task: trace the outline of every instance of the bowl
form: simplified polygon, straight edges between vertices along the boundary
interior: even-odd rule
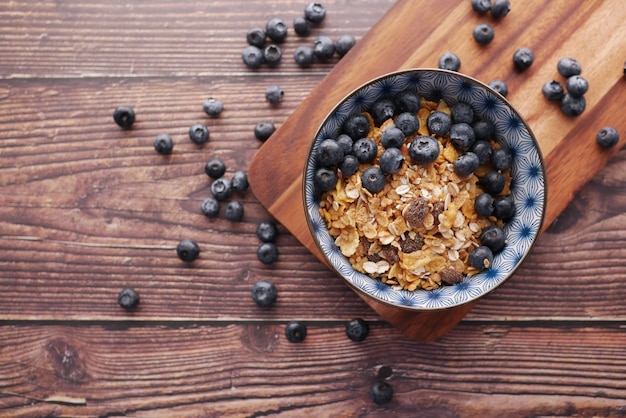
[[[339,102],[321,123],[312,141],[303,172],[303,198],[307,223],[316,245],[332,270],[356,291],[384,304],[412,311],[437,310],[459,306],[475,300],[491,292],[511,277],[530,252],[541,230],[545,215],[546,197],[545,167],[540,148],[530,128],[523,118],[505,98],[482,82],[457,72],[435,69],[409,69],[382,75],[358,87]],[[507,177],[506,193],[514,202],[514,214],[505,221],[499,221],[506,238],[506,244],[484,267],[460,276],[451,284],[443,284],[437,287],[410,289],[397,283],[384,283],[375,272],[357,271],[338,245],[320,211],[320,199],[325,187],[315,181],[316,173],[322,166],[318,158],[319,145],[327,138],[336,139],[345,132],[344,124],[356,115],[371,112],[373,104],[387,98],[394,100],[407,91],[415,93],[423,103],[430,102],[438,103],[442,100],[451,108],[458,103],[470,104],[475,120],[483,120],[493,125],[494,133],[490,136],[494,148],[508,149],[512,162]],[[457,255],[448,251],[442,255],[452,261]],[[421,268],[416,273],[429,275]],[[381,271],[389,267],[383,261]],[[463,255],[466,261],[470,246]],[[337,174],[341,179],[341,170],[334,170]],[[379,124],[370,118],[370,125]],[[469,224],[471,220],[468,216],[465,221]],[[377,115],[381,107],[377,104]],[[409,165],[413,161],[406,157]],[[458,154],[466,152],[461,149]]]

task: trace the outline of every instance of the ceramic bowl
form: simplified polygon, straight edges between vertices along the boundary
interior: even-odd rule
[[[434,69],[412,69],[387,74],[370,81],[357,88],[338,103],[323,121],[315,135],[304,167],[303,190],[305,213],[309,228],[316,244],[332,269],[355,290],[382,303],[413,311],[446,309],[471,302],[491,292],[511,277],[530,252],[542,227],[546,205],[545,165],[537,142],[530,128],[523,118],[506,99],[483,83],[457,72]],[[414,91],[421,97],[431,100],[442,99],[450,106],[458,102],[470,104],[477,117],[492,122],[495,127],[494,140],[511,151],[513,158],[511,173],[511,192],[515,205],[515,215],[508,220],[504,228],[507,239],[506,247],[495,256],[489,268],[479,273],[464,278],[459,284],[445,285],[433,290],[400,290],[355,270],[337,246],[319,212],[319,195],[313,183],[314,174],[317,168],[316,152],[320,142],[327,138],[335,138],[342,133],[343,122],[350,116],[369,110],[371,105],[380,98],[394,96],[406,90]]]

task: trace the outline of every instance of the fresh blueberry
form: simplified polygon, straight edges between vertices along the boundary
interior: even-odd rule
[[[200,247],[198,245],[194,240],[186,239],[179,242],[176,248],[177,256],[183,261],[187,262],[191,262],[195,260],[199,255],[200,251]]]
[[[355,141],[366,136],[370,129],[370,123],[367,117],[361,114],[356,114],[346,119],[343,126],[343,131],[351,137]]]
[[[477,155],[479,159],[479,164],[482,165],[489,163],[491,160],[493,149],[491,145],[488,141],[484,140],[477,140],[474,144],[471,149],[473,153]]]
[[[353,155],[349,154],[344,157],[344,159],[340,165],[339,168],[343,177],[346,178],[357,172],[360,164],[357,158]]]
[[[470,150],[476,139],[474,130],[473,130],[472,126],[466,123],[456,123],[451,126],[449,136],[450,134],[450,139],[454,147],[459,150],[464,151]]]
[[[575,75],[580,75],[582,71],[581,65],[578,61],[573,58],[569,57],[564,57],[558,60],[557,66],[557,70],[563,77],[568,78]]]
[[[349,321],[346,325],[346,334],[351,341],[358,342],[364,341],[367,337],[369,333],[369,325],[362,318],[356,318]]]
[[[473,37],[475,41],[479,44],[484,45],[489,44],[493,40],[495,33],[493,28],[490,24],[486,23],[480,23],[475,26],[473,33]]]
[[[579,97],[575,97],[568,93],[566,93],[561,101],[560,106],[561,110],[565,115],[574,117],[578,116],[583,113],[586,107],[586,100],[584,96]]]
[[[269,86],[268,86],[265,92],[265,97],[267,102],[271,104],[276,104],[282,101],[284,94],[283,90],[277,85],[271,85]]]
[[[277,238],[278,234],[278,229],[276,223],[272,221],[261,221],[258,225],[256,230],[256,234],[259,239],[263,242],[275,242]]]
[[[314,56],[313,49],[306,45],[300,45],[295,49],[294,54],[294,61],[302,68],[306,68],[312,65],[314,60]]]
[[[477,141],[486,140],[492,139],[495,133],[495,128],[494,124],[486,120],[476,120],[472,125],[473,130],[474,128],[475,136]]]
[[[494,1],[491,7],[491,14],[495,19],[499,19],[505,17],[510,11],[510,0],[494,0]]]
[[[451,113],[451,118],[454,123],[461,123],[472,124],[474,120],[474,112],[472,108],[468,103],[459,102],[452,106]]]
[[[491,225],[482,231],[480,237],[480,244],[489,247],[494,255],[501,251],[504,247],[506,243],[506,235],[503,229],[499,226],[495,225]]]
[[[226,170],[226,167],[223,161],[218,158],[213,158],[208,161],[205,166],[205,172],[209,177],[213,179],[217,179],[223,176]]]
[[[210,97],[206,99],[203,103],[203,109],[206,114],[210,116],[215,117],[219,116],[222,112],[224,108],[223,102],[218,99]]]
[[[411,112],[404,112],[397,115],[395,122],[395,126],[401,130],[406,137],[416,134],[420,128],[420,124],[419,120],[415,114]]]
[[[461,66],[461,61],[459,57],[455,53],[448,51],[441,55],[438,64],[438,68],[453,71],[458,71]]]
[[[272,282],[265,280],[259,280],[252,286],[251,293],[253,301],[260,307],[264,307],[271,306],[275,301],[277,297],[277,291],[276,286]]]
[[[397,172],[401,169],[404,162],[404,156],[399,148],[392,147],[387,149],[381,154],[379,162],[380,168],[385,174],[393,174]]]
[[[513,161],[513,157],[510,150],[507,148],[498,148],[493,151],[491,160],[491,164],[494,169],[503,171],[511,168]]]
[[[278,251],[277,247],[274,243],[270,242],[265,242],[260,244],[257,250],[257,256],[258,260],[267,265],[271,264],[277,261],[278,257]]]
[[[494,210],[494,200],[492,196],[488,193],[480,193],[476,198],[474,203],[474,207],[478,215],[483,217],[487,217],[492,215]]]
[[[249,45],[256,46],[254,47],[262,48],[265,42],[266,38],[266,34],[264,30],[260,27],[251,27],[246,34],[246,39]]]
[[[114,120],[117,125],[125,129],[131,128],[136,118],[135,113],[132,107],[124,105],[119,106],[114,110],[113,115]]]
[[[327,36],[321,35],[314,40],[313,47],[313,55],[321,61],[326,61],[332,58],[335,52],[335,45],[332,39]]]
[[[471,266],[481,271],[490,267],[493,262],[493,253],[491,249],[485,245],[481,245],[472,250],[469,255],[469,262]]]
[[[263,51],[258,47],[250,45],[243,49],[242,54],[242,58],[243,62],[247,67],[251,69],[255,69],[260,68],[263,61]]]
[[[505,98],[508,94],[508,87],[507,83],[503,80],[495,79],[497,80],[493,80],[488,84],[490,88],[491,88]]]
[[[201,211],[203,215],[209,218],[216,217],[219,213],[220,208],[220,204],[218,200],[213,197],[205,198],[201,204]]]
[[[326,167],[335,167],[339,165],[343,160],[344,155],[344,151],[337,141],[333,139],[325,139],[320,142],[318,147],[316,155],[316,159],[319,165]]]
[[[471,0],[471,5],[473,10],[477,13],[481,15],[483,15],[490,11],[491,7],[491,0]]]
[[[282,58],[282,50],[278,45],[274,44],[270,44],[263,50],[263,54],[264,60],[269,66],[273,67],[277,66],[280,62]]]
[[[351,154],[354,141],[352,139],[349,135],[345,134],[341,134],[337,137],[336,141],[343,151],[344,155]]]
[[[388,148],[392,147],[399,148],[403,145],[406,138],[403,132],[399,128],[395,127],[389,127],[384,130],[381,136],[380,143],[384,148]]]
[[[421,100],[419,96],[415,93],[411,91],[404,91],[396,96],[395,101],[396,99],[397,108],[399,112],[406,112],[417,113],[421,106]]]
[[[284,41],[287,35],[288,30],[287,26],[282,19],[278,18],[272,18],[267,22],[265,31],[267,36],[275,43],[280,43]]]
[[[295,33],[299,36],[304,37],[310,34],[310,25],[309,23],[304,16],[299,16],[293,19],[293,26]]]
[[[485,192],[495,196],[502,192],[504,188],[505,184],[505,180],[503,176],[500,172],[494,170],[487,173],[479,179],[479,184]]]
[[[516,68],[521,71],[525,70],[533,64],[534,60],[534,55],[532,51],[528,48],[523,47],[516,50],[513,55],[513,62]]]
[[[384,122],[389,119],[393,117],[396,111],[396,107],[394,101],[388,98],[383,98],[373,103],[370,112],[374,120],[375,125],[380,126]]]
[[[316,187],[318,191],[324,192],[328,191],[334,188],[338,180],[337,171],[323,167],[316,170],[314,174],[314,182]]]
[[[153,144],[156,151],[160,154],[165,154],[163,155],[169,154],[173,151],[174,143],[170,135],[168,134],[160,134],[156,136]]]
[[[570,77],[566,81],[566,88],[568,93],[573,97],[581,97],[587,92],[588,88],[588,81],[584,78],[579,75],[575,75]]]
[[[218,201],[223,201],[230,197],[232,193],[232,185],[230,180],[223,177],[220,177],[212,182],[210,188],[213,195]]]
[[[307,329],[306,325],[300,322],[295,321],[291,321],[286,324],[285,331],[285,335],[288,341],[294,343],[299,343],[303,341],[306,337],[307,333]]]
[[[606,126],[599,130],[596,136],[596,140],[599,145],[604,148],[609,148],[615,146],[619,141],[619,133],[616,128],[610,126]]]
[[[232,200],[228,202],[228,203],[225,209],[224,216],[230,221],[237,222],[243,220],[244,210],[243,204],[237,200]]]
[[[386,404],[392,401],[393,395],[393,390],[391,386],[387,382],[381,381],[376,381],[371,385],[369,392],[369,397],[375,404],[380,405]]]
[[[553,101],[561,101],[564,95],[564,90],[562,84],[558,81],[552,80],[545,83],[542,87],[542,93],[544,97],[548,100]]]
[[[200,124],[193,124],[189,129],[188,133],[190,138],[192,142],[198,145],[201,145],[205,143],[209,140],[209,136],[210,134],[208,129],[206,125]]]
[[[311,2],[306,5],[304,11],[304,15],[307,20],[314,23],[319,23],[324,20],[326,14],[326,10],[324,6],[320,3],[315,2]]]
[[[138,293],[132,288],[129,287],[122,290],[118,295],[117,301],[119,305],[123,308],[128,310],[136,308],[140,301],[140,297]]]
[[[361,138],[354,143],[353,148],[353,153],[361,163],[369,163],[375,160],[378,150],[378,148],[375,142],[370,138]]]
[[[493,215],[499,219],[506,221],[514,216],[515,212],[515,206],[514,201],[511,195],[497,197],[494,201],[494,206]]]
[[[427,125],[429,132],[433,135],[442,136],[448,134],[450,130],[451,126],[451,119],[449,115],[441,111],[432,111],[427,118]]]
[[[409,146],[409,154],[413,162],[417,164],[428,164],[434,162],[440,154],[440,146],[438,141],[434,137],[428,136],[422,136],[420,135],[413,139],[413,140]]]
[[[381,168],[376,166],[371,166],[364,171],[362,175],[361,180],[363,187],[371,193],[373,194],[378,192],[382,190],[385,185],[386,181],[385,175]]]
[[[241,170],[238,170],[233,173],[231,180],[232,189],[236,192],[240,193],[244,193],[248,189],[249,185],[247,173]]]
[[[257,139],[263,142],[270,138],[270,137],[276,130],[275,126],[272,122],[268,121],[261,121],[256,124],[254,130],[254,134]]]
[[[335,43],[335,49],[340,58],[341,57],[345,56],[352,48],[356,43],[354,36],[348,34],[344,34],[337,39]]]
[[[478,156],[474,152],[469,151],[459,156],[454,162],[453,167],[454,171],[458,176],[463,177],[468,176],[474,172],[480,165]]]

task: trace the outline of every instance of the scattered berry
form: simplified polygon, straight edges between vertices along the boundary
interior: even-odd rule
[[[486,217],[491,216],[494,210],[494,200],[492,196],[488,193],[481,193],[475,198],[474,205],[476,212],[479,216]]]
[[[232,193],[232,186],[231,181],[223,177],[220,177],[212,182],[210,188],[213,195],[218,201],[223,201],[230,197]]]
[[[361,114],[356,114],[346,119],[343,126],[343,131],[351,137],[355,141],[367,135],[370,129],[370,123],[367,117]]]
[[[371,385],[369,392],[369,397],[375,404],[380,405],[390,403],[393,397],[393,390],[391,386],[387,383],[383,381],[376,381]]]
[[[350,321],[346,324],[346,334],[350,340],[356,342],[360,342],[366,339],[369,333],[369,327],[367,323],[363,319],[359,318],[355,318]]]
[[[258,280],[253,286],[251,290],[252,299],[258,306],[263,307],[271,306],[275,301],[277,297],[277,290],[275,285],[271,282],[264,280]]]
[[[491,14],[495,19],[499,19],[505,17],[510,11],[510,0],[495,0],[491,7]]]
[[[251,69],[255,69],[260,68],[263,61],[263,51],[258,47],[250,45],[243,49],[242,55],[242,59],[244,63],[247,67]]]
[[[399,128],[395,127],[389,127],[383,131],[380,141],[381,145],[385,148],[393,147],[398,148],[402,147],[406,138],[404,134]]]
[[[511,195],[497,197],[494,201],[494,206],[493,215],[499,219],[506,221],[514,216],[515,212],[515,208],[514,201]]]
[[[428,136],[422,136],[420,135],[413,139],[413,140],[409,146],[409,154],[412,160],[416,164],[428,164],[434,162],[439,155],[440,151],[439,142],[434,137]]]
[[[113,113],[113,117],[116,124],[121,127],[125,129],[129,129],[133,124],[135,120],[135,113],[132,107],[123,105],[116,108]]]
[[[458,176],[463,177],[468,176],[474,172],[480,165],[478,156],[474,152],[469,151],[459,156],[454,162],[453,167],[454,171]]]
[[[156,151],[160,154],[165,154],[163,155],[169,154],[173,151],[174,143],[170,135],[168,134],[160,134],[156,136],[153,144]]]
[[[305,68],[311,66],[314,60],[314,55],[313,50],[310,46],[302,45],[298,46],[294,52],[294,60],[301,68]]]
[[[573,75],[566,80],[566,87],[568,94],[574,97],[581,97],[587,92],[588,88],[588,81],[579,75]]]
[[[534,55],[532,51],[528,48],[520,48],[514,52],[513,58],[513,62],[516,68],[521,71],[525,70],[531,66],[534,61]]]
[[[371,166],[364,171],[361,178],[362,184],[364,188],[373,194],[378,192],[382,190],[386,182],[385,174],[380,167],[375,166]]]
[[[228,202],[228,203],[225,209],[224,216],[230,221],[234,222],[238,222],[242,220],[244,213],[244,209],[243,205],[240,201],[236,200],[232,200]]]
[[[453,71],[458,71],[461,66],[461,61],[459,57],[455,53],[451,52],[446,52],[440,56],[440,60],[439,58],[438,68]]]
[[[326,12],[325,8],[322,4],[315,2],[311,2],[306,5],[304,11],[304,15],[307,20],[314,23],[319,23],[324,20]]]
[[[267,22],[265,31],[267,36],[275,43],[281,43],[286,38],[288,29],[287,30],[287,26],[282,19],[278,18],[272,18]]]
[[[399,171],[402,166],[404,162],[404,156],[402,152],[399,148],[392,147],[385,150],[381,155],[379,161],[380,169],[386,174],[393,174]]]
[[[619,141],[619,133],[616,128],[610,126],[606,126],[599,130],[596,136],[596,140],[599,145],[604,148],[609,148],[615,146]]]
[[[502,80],[493,80],[487,85],[502,96],[505,97],[508,95],[508,86],[506,82]]]
[[[495,225],[491,225],[483,230],[481,233],[480,238],[481,245],[487,246],[491,250],[493,254],[500,252],[504,247],[506,243],[506,235],[503,229],[499,226]]]
[[[557,64],[557,70],[563,77],[568,78],[575,75],[580,75],[582,71],[581,66],[578,61],[572,58],[568,57],[564,57],[559,60]]]
[[[490,194],[494,196],[502,192],[504,188],[505,184],[505,180],[503,175],[499,172],[494,170],[487,173],[479,179],[479,184],[485,192]]]
[[[303,37],[309,35],[310,31],[310,27],[309,23],[304,16],[299,16],[293,19],[293,27],[296,34]]]
[[[203,215],[209,218],[214,218],[219,214],[220,204],[218,200],[213,197],[205,198],[201,204],[201,211]]]
[[[417,133],[420,126],[420,122],[415,113],[409,112],[404,112],[396,116],[395,122],[395,126],[403,132],[406,137],[411,136]]]
[[[269,121],[261,121],[256,124],[254,130],[254,134],[257,139],[263,142],[270,138],[270,136],[274,133],[276,129],[273,123]]]
[[[205,172],[210,178],[217,179],[223,176],[226,170],[226,167],[223,161],[217,158],[213,158],[206,163],[205,168]]]
[[[556,101],[561,101],[565,93],[562,84],[556,80],[552,80],[545,83],[542,87],[542,93],[547,100]]]
[[[249,45],[256,46],[254,47],[262,48],[265,42],[266,38],[266,34],[264,30],[260,27],[253,27],[249,29],[246,35],[246,39]]]
[[[188,239],[180,241],[176,248],[177,256],[183,261],[187,262],[191,262],[195,260],[199,256],[200,250],[198,245],[195,241]]]
[[[337,141],[333,139],[324,139],[319,145],[317,150],[316,157],[318,164],[324,167],[335,167],[339,165],[343,160],[344,156],[344,151]]]
[[[258,224],[256,231],[256,236],[263,242],[275,242],[278,235],[278,231],[276,223],[272,221],[263,221]]]
[[[429,132],[433,135],[442,136],[448,134],[450,130],[451,126],[451,119],[449,115],[441,111],[432,111],[427,118],[427,125]]]
[[[140,301],[140,297],[138,293],[134,289],[129,287],[122,290],[118,295],[117,301],[120,306],[125,309],[129,310],[137,307]]]
[[[323,167],[318,169],[317,169],[314,175],[314,183],[318,191],[324,192],[333,189],[337,183],[338,179],[337,171]]]
[[[586,107],[586,100],[584,96],[579,97],[575,97],[568,93],[566,93],[561,101],[560,106],[561,110],[565,115],[574,117],[578,116],[583,113]]]
[[[307,327],[303,323],[295,321],[291,321],[286,324],[285,331],[285,335],[288,341],[293,343],[297,343],[302,342],[306,338],[307,332]]]
[[[276,104],[282,101],[284,94],[283,90],[277,85],[271,85],[269,86],[268,86],[265,92],[265,97],[267,102],[271,104]]]
[[[480,270],[486,269],[490,267],[493,261],[493,253],[491,249],[487,246],[481,245],[470,252],[469,257],[469,262],[471,266]]]
[[[249,186],[248,177],[246,171],[239,170],[234,172],[231,179],[231,183],[232,189],[236,192],[243,193],[247,190]]]
[[[331,38],[327,36],[320,36],[315,39],[313,46],[313,55],[321,61],[326,61],[332,58],[335,52],[335,45]]]
[[[278,45],[274,44],[269,44],[263,51],[263,56],[264,60],[269,66],[273,67],[277,66],[280,62],[282,58],[282,50]]]
[[[484,45],[489,44],[493,40],[495,33],[493,28],[490,24],[486,23],[480,23],[476,25],[473,31],[473,37],[475,41],[479,44]]]
[[[221,100],[209,97],[203,103],[203,109],[207,115],[215,117],[219,116],[222,112],[224,108],[223,102]]]
[[[267,265],[274,263],[278,258],[278,251],[277,247],[274,243],[270,242],[264,242],[258,247],[257,252],[257,256],[258,260]]]
[[[493,151],[491,160],[491,164],[494,169],[503,171],[511,168],[513,161],[513,156],[508,148],[499,148]]]
[[[195,124],[190,127],[188,134],[192,142],[198,145],[201,145],[207,142],[210,134],[208,129],[206,125],[200,124]]]
[[[370,138],[361,138],[354,143],[353,148],[353,155],[362,163],[369,163],[375,160],[378,150],[378,148],[375,142]]]
[[[476,140],[475,133],[471,125],[464,123],[456,123],[451,126],[449,134],[451,141],[453,145],[457,150],[466,151],[471,149]]]
[[[491,10],[491,0],[471,0],[471,5],[473,10],[477,13],[481,15],[485,14]]]
[[[335,50],[340,57],[342,57],[349,52],[356,43],[356,39],[352,35],[344,34],[337,39],[335,43]]]

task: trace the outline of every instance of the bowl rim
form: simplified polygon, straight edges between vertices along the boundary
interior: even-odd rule
[[[303,169],[301,186],[303,206],[308,229],[319,252],[330,270],[352,289],[369,300],[387,306],[411,312],[422,312],[443,311],[473,303],[494,291],[511,278],[531,253],[543,228],[547,211],[548,195],[547,172],[544,157],[539,143],[529,124],[517,109],[508,99],[485,83],[471,76],[460,72],[436,68],[418,67],[398,70],[382,74],[363,82],[343,96],[327,113],[318,126],[310,143]],[[533,143],[541,166],[543,177],[543,194],[541,214],[537,227],[537,231],[528,248],[512,269],[507,273],[505,278],[488,290],[464,301],[450,304],[445,306],[427,307],[402,305],[394,303],[367,292],[357,286],[341,274],[327,255],[323,250],[318,237],[313,231],[314,227],[310,218],[307,204],[306,175],[311,162],[312,153],[318,137],[329,118],[358,91],[383,79],[406,74],[409,73],[438,73],[452,75],[474,84],[494,94],[500,101],[504,103],[519,120],[527,131]],[[424,292],[434,292],[441,288],[430,290],[420,290]]]

